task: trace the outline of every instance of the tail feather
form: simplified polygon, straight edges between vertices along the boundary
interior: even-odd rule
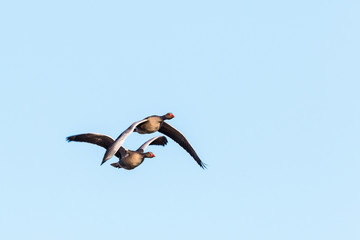
[[[116,168],[121,168],[120,164],[117,162],[115,163],[113,163],[110,165]]]

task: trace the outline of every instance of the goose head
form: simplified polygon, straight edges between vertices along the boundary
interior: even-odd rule
[[[172,113],[168,113],[164,115],[163,118],[166,119],[171,119],[175,117]]]
[[[156,156],[151,152],[146,152],[148,153],[144,153],[144,157],[147,158],[152,158]]]

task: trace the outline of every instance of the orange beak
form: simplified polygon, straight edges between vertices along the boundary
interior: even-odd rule
[[[151,152],[151,157],[155,157],[156,156],[152,153]]]
[[[170,112],[170,117],[174,118],[175,116],[171,113]]]

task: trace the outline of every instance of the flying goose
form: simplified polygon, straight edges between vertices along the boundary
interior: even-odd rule
[[[145,152],[145,149],[150,145],[161,145],[163,146],[167,144],[167,140],[165,136],[159,136],[151,139],[146,142],[135,151],[128,150],[121,145],[119,149],[115,154],[119,159],[119,161],[111,164],[114,167],[119,168],[123,168],[129,170],[133,169],[140,165],[144,160],[144,158],[152,158],[156,156],[151,152]],[[68,142],[74,141],[79,142],[86,142],[94,144],[108,149],[115,140],[109,136],[101,134],[95,133],[87,133],[85,134],[81,134],[67,137]]]
[[[127,137],[133,132],[137,132],[141,134],[147,134],[152,133],[158,131],[164,134],[172,139],[176,142],[190,154],[194,159],[202,168],[206,168],[206,164],[202,162],[193,148],[189,142],[182,133],[172,126],[163,120],[168,120],[174,118],[174,116],[171,112],[161,116],[156,115],[150,116],[140,121],[135,122],[128,128],[122,133],[120,135],[115,141],[107,150],[104,156],[102,164],[114,156],[114,155],[122,145]]]

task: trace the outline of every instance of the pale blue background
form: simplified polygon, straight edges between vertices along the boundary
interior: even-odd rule
[[[0,5],[0,44],[1,158],[0,239],[255,239],[259,240],[306,239],[360,239],[359,173],[360,169],[360,106],[360,58],[360,1],[254,1],[3,1]],[[65,136],[88,132],[99,132],[115,137],[133,122],[153,114],[164,114],[170,111],[176,116],[170,122],[186,135],[204,162],[208,163],[208,170],[202,170],[181,147],[172,141],[165,147],[149,146],[156,156],[132,171],[114,169],[109,164],[99,167],[104,152],[102,148],[84,143],[66,143]],[[132,134],[124,146],[134,150],[152,136]]]

